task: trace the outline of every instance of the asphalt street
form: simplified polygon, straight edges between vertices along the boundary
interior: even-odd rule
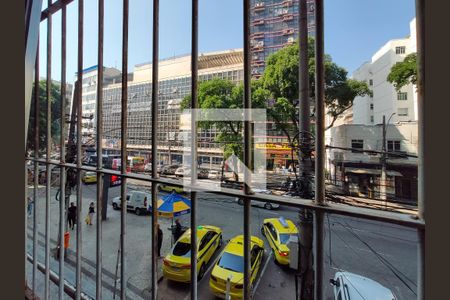
[[[332,290],[328,282],[337,270],[344,270],[368,277],[391,289],[399,299],[415,299],[417,276],[417,237],[414,230],[394,225],[339,216],[331,215],[325,217],[325,294],[328,299],[333,299]],[[151,291],[151,216],[137,216],[131,212],[126,215],[126,272],[127,294],[130,299],[150,299]],[[236,203],[233,198],[204,193],[198,193],[198,225],[214,225],[222,228],[224,241],[243,233],[243,207]],[[254,299],[295,299],[295,271],[275,265],[268,242],[263,238],[266,250],[254,290]],[[105,299],[113,299],[120,237],[120,211],[115,211],[108,205],[108,219],[104,221],[102,234],[103,286],[102,292]],[[88,295],[95,296],[96,230],[95,221],[93,227],[82,223],[82,287]],[[297,209],[283,206],[276,210],[268,210],[257,207],[251,208],[251,233],[261,238],[260,228],[264,219],[282,216],[297,222]],[[38,188],[37,214],[38,260],[44,264],[45,202],[45,187]],[[159,299],[189,299],[189,286],[161,279],[158,286]],[[55,246],[58,239],[59,202],[55,200],[56,187],[49,202],[50,216],[49,221],[51,248]],[[75,283],[75,252],[76,246],[75,231],[71,231],[71,240],[65,267],[65,279],[70,282]],[[212,266],[222,248],[215,255],[208,266],[208,271],[199,283],[198,290],[199,299],[214,299],[209,290],[209,277]],[[96,194],[96,185],[83,185],[82,222],[90,202],[95,202]],[[169,227],[172,221],[168,219],[159,219],[164,233],[164,238],[162,250],[163,255],[169,251],[171,246]],[[51,269],[58,273],[58,262],[51,254],[50,263]],[[109,199],[119,195],[120,187],[110,188]],[[28,217],[28,237],[32,236],[32,217]],[[189,226],[190,214],[180,218],[183,225]],[[28,277],[31,271],[30,264],[26,264]],[[28,242],[28,252],[32,252],[32,243]],[[77,201],[74,194],[71,201]],[[120,289],[120,280],[116,286]]]

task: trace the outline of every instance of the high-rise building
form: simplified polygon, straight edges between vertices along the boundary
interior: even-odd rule
[[[83,136],[90,136],[95,133],[96,117],[97,89],[97,79],[98,69],[97,65],[82,70],[82,98],[81,96],[82,104],[82,132]],[[112,84],[114,83],[121,82],[121,73],[118,69],[112,68],[107,68],[105,66],[103,71],[104,77],[104,85]],[[75,73],[75,81],[77,80]],[[92,140],[92,138],[88,140]]]
[[[271,54],[288,45],[295,43],[299,35],[299,0],[251,0],[251,25],[251,50],[252,54],[251,58],[252,78],[258,78],[263,74],[267,58]],[[314,36],[315,17],[314,12],[314,1],[307,1],[308,35]]]

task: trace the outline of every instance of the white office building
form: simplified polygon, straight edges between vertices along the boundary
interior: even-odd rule
[[[405,38],[390,40],[373,55],[371,61],[365,63],[358,68],[352,75],[354,79],[366,81],[373,92],[373,97],[368,96],[355,98],[352,112],[353,124],[362,124],[369,125],[382,123],[383,114],[387,119],[392,115],[391,122],[406,121],[417,121],[417,100],[416,87],[411,84],[403,87],[400,91],[396,91],[393,85],[387,81],[387,77],[390,72],[391,68],[394,64],[403,60],[408,54],[416,52],[416,37],[415,18],[410,23],[410,35]]]
[[[82,70],[83,75],[82,76],[82,117],[83,115],[82,124],[82,135],[87,138],[91,137],[95,133],[96,121],[97,90],[97,78],[98,68],[96,65]],[[104,72],[104,85],[113,84],[111,83],[121,82],[121,72],[117,69],[104,67],[103,74]],[[88,140],[84,141],[89,144]],[[74,81],[77,80],[76,76]]]

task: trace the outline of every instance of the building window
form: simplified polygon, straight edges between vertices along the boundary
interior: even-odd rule
[[[408,116],[408,108],[398,108],[397,115],[400,116]]]
[[[397,97],[398,100],[407,100],[407,92],[398,92]]]
[[[400,144],[400,140],[388,140],[387,143],[387,151],[390,152],[400,152],[401,150]]]
[[[356,150],[362,150],[363,148],[363,140],[352,139],[351,144],[352,152],[357,153],[362,153],[359,151]]]
[[[371,78],[369,81],[369,85],[372,86],[373,86],[373,80]]]
[[[400,47],[396,47],[396,54],[405,54],[406,47],[404,46],[398,46]]]
[[[370,105],[370,110],[373,110],[374,108],[374,104],[372,102]]]
[[[370,122],[373,123],[374,123],[374,116],[370,116]]]

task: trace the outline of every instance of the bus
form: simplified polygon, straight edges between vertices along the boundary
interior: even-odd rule
[[[134,156],[129,156],[127,160],[127,171],[140,172],[144,172],[145,162],[145,161],[144,157]]]
[[[145,160],[143,157],[129,156],[127,159],[127,172],[144,172]],[[112,169],[116,170],[120,170],[121,166],[121,159],[119,158],[116,158],[112,159]]]

